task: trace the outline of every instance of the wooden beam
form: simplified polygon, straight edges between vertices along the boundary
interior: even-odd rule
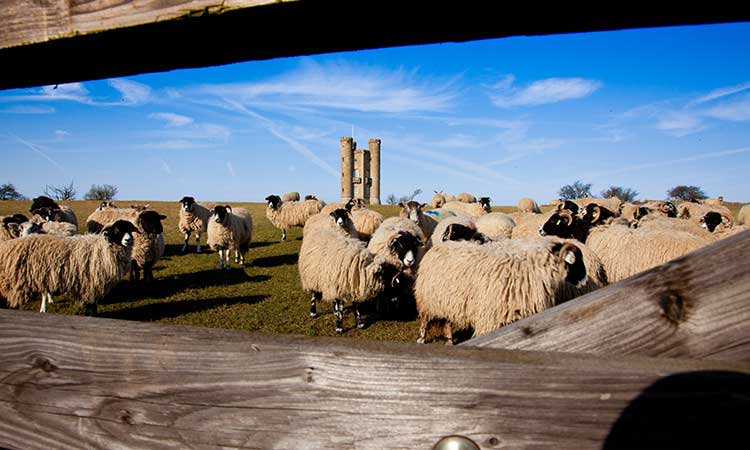
[[[6,0],[0,10],[0,65],[3,69],[0,89],[24,87],[131,75],[141,73],[224,64],[240,61],[394,46],[503,37],[622,29],[628,28],[712,23],[750,20],[750,10],[745,6],[726,6],[719,4],[683,4],[678,8],[650,4],[647,14],[638,2],[595,5],[557,2],[539,9],[538,5],[526,2],[504,3],[500,12],[495,2],[468,0],[459,4],[421,1],[345,0],[309,1],[229,0]]]
[[[553,449],[630,448],[672,447],[709,439],[717,447],[741,433],[750,401],[750,363],[594,356],[372,342],[346,339],[264,335],[216,329],[207,329],[5,310],[0,313],[0,447],[32,449],[128,448],[169,449],[267,448],[284,449],[314,448],[403,449],[431,448],[441,437],[456,434],[468,437],[484,448],[549,448]],[[639,439],[636,445],[626,439]]]
[[[463,345],[498,348],[584,353],[599,355],[632,355],[686,358],[718,359],[750,361],[750,232],[743,232],[663,265],[505,327],[493,333],[467,341]]]

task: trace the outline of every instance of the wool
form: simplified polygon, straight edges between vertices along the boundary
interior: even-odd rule
[[[385,262],[400,270],[403,269],[407,277],[414,279],[418,270],[419,262],[422,258],[425,252],[424,246],[418,249],[415,256],[416,261],[412,267],[404,268],[398,256],[389,246],[392,239],[402,233],[407,233],[416,237],[420,242],[425,243],[425,237],[420,228],[411,220],[399,217],[391,217],[384,220],[380,226],[374,233],[367,246],[368,251],[384,258]]]
[[[537,203],[531,198],[521,198],[518,203],[517,207],[520,212],[541,214],[541,210]]]
[[[459,224],[475,230],[477,229],[474,219],[466,215],[462,214],[447,218],[438,223],[429,239],[428,243],[425,248],[429,249],[443,243],[442,239],[443,235],[448,227],[453,224]]]
[[[364,241],[368,241],[384,220],[384,216],[378,212],[364,208],[360,209],[354,210],[351,213],[352,220],[357,231],[359,238]]]
[[[108,207],[104,208],[98,208],[88,216],[86,224],[88,233],[99,233],[106,226],[119,220],[127,220],[134,223],[138,215],[139,211],[133,208],[117,208]]]
[[[476,198],[473,194],[462,192],[456,197],[456,201],[466,203],[476,203]],[[446,198],[446,202],[448,202],[447,200]]]
[[[500,212],[493,212],[480,217],[475,221],[477,230],[489,239],[494,241],[511,238],[513,229],[516,225],[515,221],[507,214]]]
[[[734,222],[732,214],[728,207],[721,205],[707,205],[699,203],[688,202],[684,202],[677,206],[678,213],[677,218],[690,220],[698,224],[700,223],[700,219],[708,212],[717,212],[727,219],[731,227]]]
[[[518,212],[509,214],[516,224],[511,233],[511,239],[538,237],[540,236],[539,230],[549,219],[553,212],[545,214],[523,213]]]
[[[309,217],[322,211],[324,204],[321,200],[312,199],[299,202],[282,202],[274,209],[268,206],[266,208],[266,216],[275,227],[283,230],[293,227],[304,227],[305,223]]]
[[[586,197],[588,198],[575,199],[574,202],[580,206],[578,207],[585,208],[589,204],[594,203],[600,206],[608,209],[618,216],[622,202],[618,197],[600,198]]]
[[[440,209],[451,211],[457,214],[462,213],[476,218],[477,217],[487,214],[480,203],[467,203],[460,201],[456,201],[454,202],[446,202],[444,206]]]
[[[325,213],[321,212],[308,218],[303,229],[303,238],[309,234],[314,232],[319,229],[324,228],[329,228],[337,230],[344,234],[354,238],[359,239],[359,235],[352,220],[351,215],[347,215],[343,226],[338,225],[334,217],[332,217],[330,213]]]
[[[179,210],[179,218],[178,229],[183,234],[187,234],[191,232],[206,233],[209,219],[211,215],[211,210],[214,205],[212,204],[205,204],[193,203],[188,211],[185,211],[181,206]]]
[[[282,197],[282,202],[298,201],[300,200],[300,196],[299,192],[286,192]]]
[[[405,203],[400,203],[401,209],[399,213],[399,217],[408,219],[415,223],[421,230],[423,235],[429,238],[432,234],[439,220],[434,216],[430,214],[425,214],[422,210],[423,205],[415,201],[410,201]]]
[[[750,225],[750,204],[746,204],[738,211],[737,222],[735,222],[739,225]]]
[[[252,239],[253,225],[253,220],[248,210],[244,208],[234,208],[231,213],[226,216],[224,222],[218,224],[212,217],[209,221],[207,229],[207,243],[213,250],[231,250],[238,251],[243,255],[248,251]]]

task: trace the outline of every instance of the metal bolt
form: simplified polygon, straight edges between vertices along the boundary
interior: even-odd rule
[[[465,437],[461,436],[447,436],[438,441],[432,450],[480,450],[479,446],[471,440]]]

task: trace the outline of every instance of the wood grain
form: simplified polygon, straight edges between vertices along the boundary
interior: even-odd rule
[[[35,86],[125,76],[134,74],[231,63],[240,61],[415,44],[482,39],[521,35],[533,35],[750,20],[750,11],[738,4],[734,7],[712,4],[685,4],[679,7],[651,5],[646,15],[640,5],[628,3],[597,8],[590,5],[563,3],[546,4],[542,15],[535,4],[520,2],[502,5],[502,12],[493,1],[471,0],[462,2],[459,7],[451,3],[368,0],[285,1],[261,0],[5,0],[0,11],[0,64],[3,68],[0,89]]]
[[[743,232],[663,265],[505,327],[484,336],[467,341],[463,345],[498,348],[585,353],[611,356],[618,355],[739,360],[750,361],[750,232]]]
[[[736,437],[729,427],[747,416],[734,411],[750,406],[749,364],[720,361],[698,361],[630,357],[606,358],[583,355],[463,348],[268,335],[5,310],[0,315],[0,447],[32,449],[116,449],[217,448],[301,449],[308,448],[407,449],[430,448],[442,437],[456,433],[471,438],[483,448],[553,448],[558,449],[623,448],[633,429],[646,427],[645,423],[678,423],[687,430],[666,433],[672,443],[679,445],[678,435],[697,440],[710,434],[714,443],[723,436]],[[664,429],[638,432],[640,447],[663,442]],[[695,407],[726,421],[712,425],[692,426],[694,420],[707,420]],[[693,405],[686,417],[684,401]]]

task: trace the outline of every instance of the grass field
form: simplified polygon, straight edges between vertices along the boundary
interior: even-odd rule
[[[156,321],[176,324],[315,336],[335,336],[334,318],[329,305],[320,305],[318,318],[309,318],[309,295],[301,290],[297,266],[297,260],[302,238],[302,229],[290,229],[286,242],[280,242],[280,231],[272,226],[265,216],[265,203],[233,203],[250,210],[254,220],[253,242],[246,258],[246,268],[240,269],[234,262],[232,271],[218,271],[218,255],[204,248],[204,254],[195,254],[193,236],[189,254],[179,255],[184,239],[177,229],[179,204],[175,202],[117,201],[118,206],[126,206],[132,203],[150,203],[152,208],[169,217],[164,221],[166,253],[154,268],[154,283],[148,284],[124,280],[99,304],[99,316],[109,318],[143,321]],[[412,303],[403,309],[398,315],[373,321],[375,313],[367,304],[362,308],[369,325],[364,329],[355,329],[353,312],[346,310],[344,324],[344,336],[378,340],[415,341],[417,336],[416,314]],[[59,297],[48,308],[49,313],[82,315],[84,310],[69,298]],[[60,202],[71,206],[77,215],[81,232],[85,231],[86,218],[99,204],[94,201]],[[28,214],[29,201],[0,201],[0,215],[18,212]],[[398,215],[398,207],[393,206],[372,207],[386,216]],[[38,310],[41,304],[38,300],[22,309]],[[495,211],[512,212],[516,207],[494,207]],[[736,217],[740,204],[732,204],[731,208]]]

